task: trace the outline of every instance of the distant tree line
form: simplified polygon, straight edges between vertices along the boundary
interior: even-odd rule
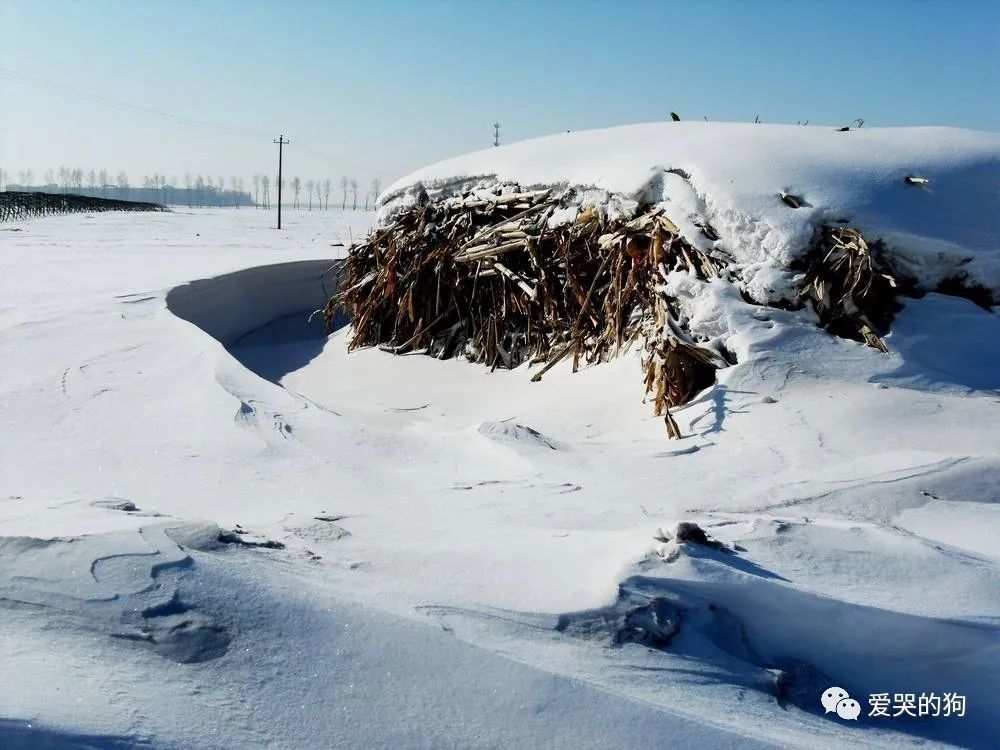
[[[125,170],[112,175],[106,170],[85,170],[65,167],[47,169],[38,182],[34,170],[19,170],[15,181],[5,169],[0,168],[0,190],[55,193],[160,203],[166,205],[185,205],[189,207],[227,207],[254,206],[269,209],[277,198],[277,179],[265,174],[256,174],[251,178],[252,194],[246,189],[243,177],[232,176],[227,183],[226,178],[186,173],[181,180],[161,174],[144,175],[140,184],[133,185]],[[314,210],[329,210],[333,184],[330,179],[302,181],[297,175],[281,183],[283,203],[293,209]],[[373,210],[381,190],[381,181],[373,178],[367,191],[362,194],[357,178],[344,176],[340,181],[340,208],[357,210],[362,200],[364,210]]]
[[[332,188],[331,179],[319,180],[308,179],[304,183],[297,175],[289,180],[282,180],[281,189],[283,195],[291,188],[291,201],[283,197],[285,204],[290,204],[293,209],[302,209],[313,210],[315,198],[315,207],[319,210],[328,210]],[[262,208],[270,208],[273,188],[273,198],[277,196],[278,178],[271,178],[265,174],[255,174],[252,179],[254,204]],[[354,210],[358,210],[360,193],[358,182],[354,177],[341,177],[341,210],[346,209],[349,202]],[[376,178],[371,181],[368,191],[363,195],[364,203],[364,210],[373,210],[381,190],[381,181]],[[304,189],[306,198],[302,199]]]
[[[106,170],[85,170],[62,167],[45,170],[41,180],[36,181],[34,170],[18,171],[16,183],[5,170],[0,169],[0,190],[53,193],[177,205],[229,207],[253,206],[252,198],[243,188],[243,178],[232,177],[228,191],[223,177],[213,179],[198,175],[194,183],[187,177],[184,187],[178,186],[177,180],[162,174],[144,175],[140,185],[133,185],[125,170],[112,175]]]

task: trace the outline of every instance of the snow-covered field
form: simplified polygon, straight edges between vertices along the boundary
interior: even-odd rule
[[[525,367],[504,373],[465,363],[367,350],[346,354],[344,329],[327,338],[308,317],[330,290],[327,269],[373,221],[372,214],[290,212],[280,233],[265,212],[240,210],[61,217],[0,228],[0,747],[214,748],[251,747],[874,747],[947,744],[986,748],[1000,745],[995,709],[1000,695],[1000,382],[998,317],[963,299],[932,294],[907,302],[887,340],[891,356],[820,332],[810,314],[747,306],[730,341],[743,363],[722,371],[717,386],[675,414],[686,438],[669,442],[642,396],[636,356],[573,373],[559,366],[536,384]],[[872,693],[959,694],[967,700],[964,717],[868,717]],[[654,539],[683,520],[697,522],[730,551]],[[823,713],[819,695],[840,686],[862,705],[857,722]]]

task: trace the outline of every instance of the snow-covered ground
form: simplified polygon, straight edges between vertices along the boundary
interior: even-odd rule
[[[986,748],[1000,745],[995,709],[1000,692],[1000,383],[998,318],[963,299],[934,295],[907,302],[887,340],[891,356],[820,332],[809,313],[746,306],[729,340],[742,364],[721,371],[718,385],[675,415],[686,438],[669,442],[642,396],[635,355],[573,374],[559,366],[535,384],[526,369],[493,372],[467,363],[367,350],[346,354],[345,329],[327,337],[307,319],[329,290],[331,264],[373,221],[372,214],[289,212],[279,233],[264,212],[239,210],[62,217],[0,227],[0,689],[0,747],[657,747],[873,747],[946,744]],[[966,698],[965,717],[869,718],[871,693],[958,693]],[[654,539],[683,520],[697,522],[730,551]],[[819,695],[835,684],[862,704],[857,722],[823,713]]]

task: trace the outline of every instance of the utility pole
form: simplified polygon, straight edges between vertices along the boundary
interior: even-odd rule
[[[278,203],[277,224],[277,228],[281,230],[281,201],[282,179],[282,157],[283,145],[287,145],[291,142],[283,139],[283,134],[279,135],[279,139],[272,141],[279,146],[279,157],[278,180]]]
[[[494,123],[494,145],[495,147],[500,145],[500,135],[499,137],[500,129],[500,122],[498,121]]]

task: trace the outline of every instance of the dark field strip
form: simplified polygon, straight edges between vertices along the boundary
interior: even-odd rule
[[[7,191],[0,193],[0,222],[14,221],[66,213],[117,211],[165,211],[170,210],[160,204],[83,196],[37,192],[25,192]]]

